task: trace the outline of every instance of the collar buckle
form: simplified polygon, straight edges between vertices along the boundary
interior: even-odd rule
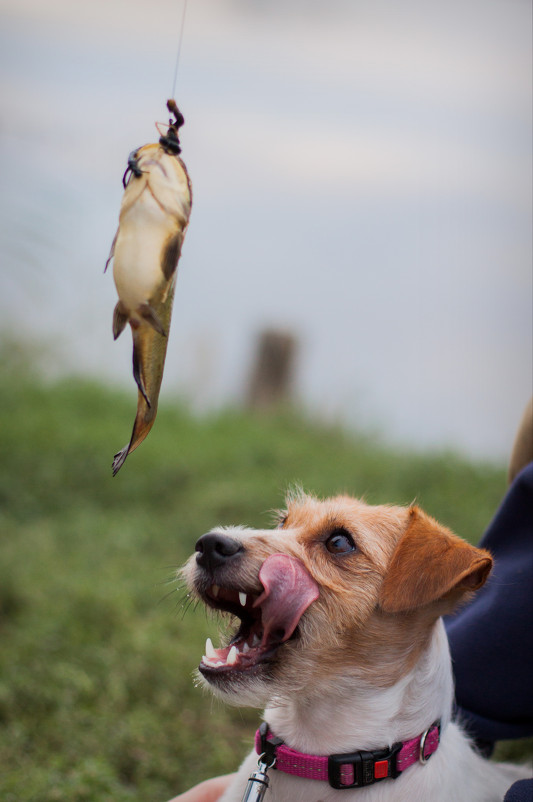
[[[388,777],[393,778],[397,777],[399,773],[396,763],[396,758],[403,745],[400,741],[387,749],[367,751],[359,751],[352,753],[336,754],[328,756],[328,781],[331,787],[340,790],[366,786]]]
[[[259,729],[261,757],[265,763],[270,764],[269,767],[272,768],[276,762],[276,751],[277,747],[283,744],[283,741],[279,738],[271,734],[269,739],[269,726],[267,722],[263,722],[260,726]]]

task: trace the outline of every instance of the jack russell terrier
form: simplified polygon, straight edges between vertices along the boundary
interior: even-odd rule
[[[208,639],[199,670],[205,684],[219,697],[238,706],[266,707],[263,724],[256,734],[255,746],[220,801],[262,800],[266,790],[269,802],[499,802],[513,781],[530,775],[523,767],[489,762],[477,753],[457,722],[452,721],[453,679],[447,639],[441,618],[485,583],[493,565],[490,554],[463,541],[416,507],[372,506],[345,496],[320,501],[303,494],[295,494],[273,530],[255,530],[242,527],[220,528],[202,536],[183,571],[188,587],[211,609],[228,613],[240,622],[228,645],[216,650]]]

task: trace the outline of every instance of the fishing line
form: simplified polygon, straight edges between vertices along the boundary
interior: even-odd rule
[[[181,22],[179,39],[177,53],[172,90],[170,97],[174,99],[175,93],[176,85],[181,52],[184,29],[186,12],[187,8],[187,4],[188,0],[184,0],[183,5],[182,17]]]

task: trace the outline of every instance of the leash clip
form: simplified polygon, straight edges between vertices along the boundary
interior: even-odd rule
[[[262,802],[269,786],[269,779],[266,772],[275,765],[275,757],[269,762],[265,762],[266,756],[264,753],[259,757],[257,770],[250,775],[242,800],[242,802]]]
[[[259,728],[259,734],[260,738],[257,749],[260,754],[258,762],[258,769],[250,775],[242,800],[242,802],[262,802],[263,799],[269,786],[269,779],[267,775],[268,770],[274,767],[276,763],[276,748],[284,742],[282,740],[269,734],[268,724],[264,721]]]

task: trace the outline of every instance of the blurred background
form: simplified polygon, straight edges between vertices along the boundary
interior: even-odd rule
[[[532,386],[532,12],[530,0],[282,0],[188,0],[175,99],[187,119],[180,139],[194,188],[194,205],[182,255],[158,419],[148,438],[112,480],[111,457],[129,439],[136,403],[129,330],[114,344],[110,325],[116,297],[111,271],[103,272],[117,223],[128,152],[156,138],[155,120],[166,122],[183,11],[183,0],[95,0],[82,4],[56,0],[0,0],[0,188],[0,797],[3,802],[162,802],[205,777],[233,769],[249,748],[259,713],[225,707],[194,686],[193,675],[209,635],[217,645],[219,623],[194,606],[175,576],[199,536],[216,524],[270,525],[268,510],[279,505],[294,481],[320,496],[346,491],[376,503],[417,503],[468,540],[477,543],[506,491],[505,469],[514,433]],[[532,743],[499,747],[498,757],[532,754]]]
[[[194,188],[194,207],[181,262],[162,398],[180,395],[199,411],[243,402],[259,332],[279,328],[297,338],[293,391],[298,403],[317,417],[383,433],[388,439],[417,447],[447,446],[477,457],[505,458],[514,427],[532,387],[532,94],[531,3],[527,0],[455,0],[445,3],[380,0],[189,0],[175,97],[186,118],[181,143]],[[2,0],[0,60],[2,70],[0,251],[2,327],[19,338],[35,339],[49,348],[48,373],[79,372],[132,388],[129,334],[112,344],[111,317],[116,297],[111,273],[102,273],[116,227],[126,158],[132,149],[157,138],[154,121],[167,119],[165,103],[171,91],[183,6],[178,0],[108,0],[79,5],[58,0]]]

